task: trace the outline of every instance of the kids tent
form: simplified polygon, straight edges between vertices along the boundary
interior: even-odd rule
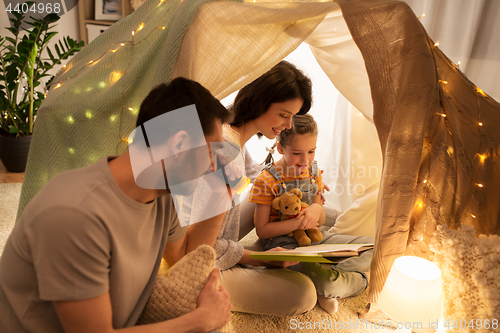
[[[407,253],[432,259],[434,254],[428,247],[437,226],[446,224],[454,230],[464,225],[474,226],[475,234],[499,235],[500,163],[500,105],[467,79],[455,65],[436,47],[412,11],[404,2],[347,0],[328,2],[251,1],[247,2],[195,0],[191,1],[149,0],[132,14],[113,25],[72,59],[57,75],[38,115],[23,186],[18,217],[29,201],[51,177],[62,171],[91,164],[107,155],[118,155],[126,149],[128,135],[133,130],[140,103],[154,86],[180,75],[198,81],[219,98],[223,98],[247,84],[272,67],[304,41],[308,43],[325,72],[341,93],[376,126],[383,157],[383,167],[376,214],[375,254],[372,262],[369,301],[376,301],[394,260]],[[349,51],[338,48],[339,32],[347,24],[353,44]]]

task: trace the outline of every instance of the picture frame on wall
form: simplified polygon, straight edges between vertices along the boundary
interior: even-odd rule
[[[121,0],[95,0],[95,20],[102,20],[117,21],[122,18],[122,7]]]

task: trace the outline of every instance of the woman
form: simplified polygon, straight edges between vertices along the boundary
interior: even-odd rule
[[[252,251],[243,248],[242,244],[238,242],[240,231],[240,212],[239,195],[233,195],[233,207],[225,213],[203,222],[220,224],[220,229],[213,246],[217,255],[216,266],[221,269],[220,284],[226,288],[231,296],[233,311],[282,316],[289,316],[309,311],[316,303],[316,293],[314,285],[305,275],[286,269],[257,269],[253,266],[284,267],[296,264],[295,262],[273,262],[254,259],[249,256]],[[253,135],[263,136],[273,140],[283,130],[291,127],[291,120],[294,115],[307,113],[311,107],[312,97],[312,85],[310,79],[294,66],[286,61],[281,61],[270,70],[240,90],[236,97],[233,105],[234,119],[230,125],[223,125],[224,141],[240,152],[235,162],[245,167],[246,176],[253,180],[260,171],[260,167],[254,163],[244,146]],[[191,216],[195,217],[199,208],[203,206],[207,199],[206,189],[196,191],[192,204]]]

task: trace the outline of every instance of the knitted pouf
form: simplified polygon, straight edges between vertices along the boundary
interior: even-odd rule
[[[444,226],[437,226],[430,249],[435,252],[434,262],[441,268],[443,283],[443,315],[445,328],[449,332],[500,332],[499,322],[500,316],[500,238],[496,235],[475,237],[475,232],[472,226],[465,225],[457,230],[452,230]]]
[[[179,317],[192,311],[196,308],[198,296],[207,281],[214,267],[216,255],[213,248],[206,245],[202,245],[194,251],[187,254],[166,272],[165,274],[159,273],[154,288],[148,301],[137,323],[139,325],[159,322]],[[229,323],[222,331],[230,331]]]

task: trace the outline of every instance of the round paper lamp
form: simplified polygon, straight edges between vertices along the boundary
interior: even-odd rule
[[[403,256],[395,260],[379,298],[379,305],[383,312],[393,320],[404,323],[412,323],[413,327],[427,329],[436,329],[441,318],[441,303],[442,295],[441,286],[442,282],[440,269],[433,263],[423,258],[412,256]]]

